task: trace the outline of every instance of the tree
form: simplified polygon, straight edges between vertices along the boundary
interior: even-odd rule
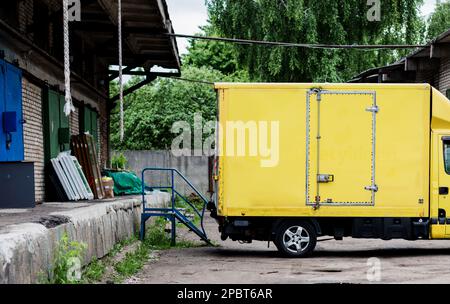
[[[428,24],[427,37],[430,40],[437,37],[440,34],[450,29],[450,2],[448,0],[444,2],[437,5],[435,11],[428,20]]]
[[[198,67],[210,67],[227,75],[233,74],[239,70],[236,51],[233,46],[227,43],[214,41],[208,41],[195,39],[191,39],[187,49],[188,53],[182,56],[182,60],[183,64]],[[201,36],[213,36],[217,34],[211,25],[208,25],[200,27],[201,32],[196,35]]]
[[[143,87],[124,98],[124,140],[121,144],[119,137],[119,107],[116,106],[111,115],[111,142],[114,149],[122,150],[127,149],[134,150],[157,149],[169,149],[173,139],[178,135],[171,132],[172,124],[178,121],[186,121],[193,127],[194,113],[200,113],[204,121],[215,120],[216,112],[216,94],[212,85],[167,78],[159,78],[151,84]],[[182,72],[183,78],[194,80],[217,82],[222,81],[248,81],[245,73],[239,72],[231,76],[227,76],[220,72],[208,67],[198,67],[186,66]],[[117,82],[112,82],[110,91],[113,96],[118,92]],[[140,81],[140,77],[133,77],[125,87],[129,87]]]
[[[402,43],[413,44],[422,41],[425,24],[418,14],[423,0],[397,0],[381,1],[381,20],[370,22],[366,16],[371,6],[367,6],[367,1],[355,0],[338,1],[331,0],[207,0],[210,21],[218,33],[224,37],[302,43],[345,44],[393,44]],[[334,82],[345,81],[363,70],[388,63],[407,53],[408,50],[399,51],[381,50],[371,51],[353,50],[320,49],[235,45],[238,63],[248,69],[250,77],[263,81],[316,82]]]

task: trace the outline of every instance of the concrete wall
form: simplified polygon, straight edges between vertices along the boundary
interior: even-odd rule
[[[67,206],[68,210],[49,213],[38,221],[11,225],[0,228],[0,284],[13,284],[36,283],[49,275],[61,237],[66,233],[71,241],[76,241],[87,245],[82,266],[96,259],[106,256],[118,241],[127,239],[135,235],[139,231],[141,211],[141,198],[125,198],[109,202],[98,203],[90,205],[81,203],[82,207],[76,207],[77,204],[60,203],[61,206]],[[167,207],[171,197],[167,194],[157,198],[151,194],[147,196],[148,205],[152,207]]]
[[[55,219],[67,220],[62,224],[52,228],[48,228],[39,223],[27,223],[9,226],[4,230],[0,232],[0,284],[35,283],[48,275],[60,239],[66,232],[70,240],[86,243],[87,247],[85,258],[82,262],[83,266],[96,258],[105,257],[116,243],[132,236],[138,231],[140,220],[140,202],[137,198],[124,201],[94,205],[86,208],[81,208],[63,212],[56,212],[49,215]]]
[[[143,168],[150,167],[174,168],[180,171],[206,198],[209,198],[208,189],[208,156],[190,156],[174,157],[170,151],[152,150],[143,150],[141,151],[125,151],[123,152],[128,161],[128,169],[133,171],[140,177]],[[148,172],[145,179],[147,184],[150,186],[170,185],[170,176],[166,173],[154,173]],[[193,192],[189,186],[183,182],[181,178],[176,178],[175,183],[175,188],[183,194],[188,195]],[[112,155],[117,154],[117,152],[113,152]]]

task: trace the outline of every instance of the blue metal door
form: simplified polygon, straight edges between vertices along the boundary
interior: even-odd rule
[[[0,161],[12,162],[15,161],[24,161],[23,127],[22,93],[22,73],[20,69],[0,59]]]

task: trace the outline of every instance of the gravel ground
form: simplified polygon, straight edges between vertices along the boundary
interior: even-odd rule
[[[150,262],[136,275],[125,283],[264,283],[422,283],[450,283],[450,240],[432,241],[379,240],[346,238],[342,241],[331,240],[319,242],[312,257],[304,259],[289,259],[280,257],[273,243],[267,249],[267,242],[255,242],[251,244],[241,244],[231,241],[220,241],[217,225],[214,220],[205,216],[205,226],[210,238],[220,245],[219,247],[197,247],[185,249],[172,249],[160,252],[158,260]],[[193,234],[181,230],[178,237],[191,239]]]

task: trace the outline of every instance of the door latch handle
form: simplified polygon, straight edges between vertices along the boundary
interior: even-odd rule
[[[317,177],[317,182],[320,183],[326,183],[333,182],[334,180],[334,175],[330,174],[318,174]]]
[[[449,188],[447,187],[439,187],[439,195],[448,195],[449,193]]]

